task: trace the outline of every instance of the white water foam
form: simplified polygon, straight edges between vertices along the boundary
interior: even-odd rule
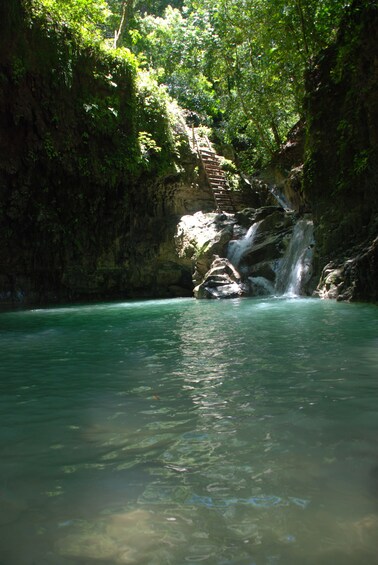
[[[313,242],[313,224],[312,220],[302,219],[297,222],[294,228],[291,240],[277,272],[276,293],[291,297],[300,296],[303,291],[304,286],[308,281],[311,275],[312,252]]]
[[[253,247],[255,238],[261,221],[253,224],[248,230],[246,234],[242,239],[236,240],[231,240],[229,244],[227,256],[228,260],[232,263],[235,268],[237,269],[242,259]]]

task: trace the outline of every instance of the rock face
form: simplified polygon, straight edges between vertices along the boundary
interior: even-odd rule
[[[179,216],[213,208],[213,198],[196,173],[198,161],[189,144],[183,121],[177,115],[175,121],[167,109],[140,80],[136,83],[136,71],[131,60],[118,61],[116,66],[111,57],[98,49],[80,45],[68,28],[29,15],[22,2],[1,2],[0,10],[0,303],[29,302],[144,296],[174,296],[192,291],[191,273],[172,259],[173,240]]]
[[[368,248],[364,246],[356,250],[353,256],[346,259],[337,261],[332,261],[324,267],[321,278],[316,291],[317,295],[322,298],[328,298],[340,300],[358,300],[363,301],[368,297],[373,301],[378,302],[378,284],[377,280],[378,272],[378,238],[376,238]]]
[[[324,267],[319,295],[351,300],[377,300],[378,273],[376,255],[376,239],[378,232],[378,8],[377,2],[367,2],[356,0],[347,11],[335,44],[322,53],[307,76],[306,120],[307,124],[306,158],[304,170],[304,187],[305,195],[311,205],[315,226],[315,236],[317,243],[316,270],[319,275]]]
[[[303,191],[303,165],[305,145],[305,126],[302,119],[292,129],[289,133],[286,141],[281,149],[272,159],[269,165],[261,172],[260,177],[271,189],[273,194],[280,194],[287,206],[298,213],[304,213],[309,211],[309,204]]]
[[[305,293],[310,293],[323,270],[318,296],[349,300],[377,300],[378,162],[378,3],[356,0],[347,11],[336,43],[320,56],[307,76],[306,118],[307,136],[304,142],[303,127],[294,128],[283,151],[262,180],[277,185],[291,203],[296,213],[288,213],[276,206],[261,207],[261,180],[249,185],[255,207],[234,215],[210,213],[214,208],[213,196],[198,172],[198,159],[190,148],[184,122],[178,117],[173,124],[170,114],[142,84],[137,89],[135,69],[130,61],[116,66],[105,54],[79,44],[67,28],[46,22],[28,16],[21,2],[0,2],[0,304],[98,298],[191,296],[194,286],[198,296],[255,295],[285,292],[287,275],[281,275],[287,262],[293,263],[298,253],[298,280],[302,279]],[[313,245],[308,220],[303,224],[304,246],[293,249],[297,213],[301,214],[310,207],[314,218],[316,243],[315,274],[311,275],[309,264]],[[304,145],[306,157],[304,169],[301,164]]]

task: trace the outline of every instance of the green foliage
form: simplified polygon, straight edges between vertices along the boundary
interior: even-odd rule
[[[157,146],[156,142],[153,138],[151,133],[143,131],[138,133],[138,139],[141,157],[141,161],[147,168],[150,162],[150,156],[155,153],[159,153],[161,151],[161,147]]]
[[[177,154],[178,146],[173,133],[174,127],[174,118],[171,110],[171,101],[166,88],[157,82],[152,73],[145,71],[139,73],[137,83],[138,105],[138,117],[140,161],[149,171],[158,174],[163,174],[174,171],[173,156]]]
[[[236,165],[230,160],[222,157],[220,161],[220,166],[224,173],[226,177],[228,185],[231,190],[240,190],[241,179],[238,173]]]
[[[354,171],[357,176],[362,174],[363,173],[368,169],[371,156],[368,150],[363,150],[356,154],[354,158],[353,167]]]
[[[133,67],[138,67],[130,51],[137,57],[138,64],[150,73],[180,105],[198,116],[201,122],[216,127],[218,137],[225,143],[232,143],[236,148],[243,148],[241,159],[247,169],[259,168],[282,146],[287,133],[301,115],[304,89],[303,74],[316,54],[334,38],[343,10],[350,4],[348,0],[221,0],[101,0],[31,0],[36,9],[50,10],[57,18],[66,22],[87,42],[103,42],[115,58],[126,58]],[[113,51],[115,31],[119,39],[115,44],[123,46],[121,50]],[[146,105],[153,103],[146,97]],[[160,97],[155,90],[156,101]]]
[[[31,8],[33,11],[34,15],[46,15],[48,12],[57,21],[64,23],[77,33],[85,42],[93,42],[102,40],[101,25],[104,25],[111,14],[108,4],[105,0],[30,0]]]
[[[159,83],[167,85],[168,91],[184,107],[199,115],[202,122],[215,125],[222,140],[236,146],[247,145],[245,159],[250,168],[262,166],[282,144],[288,131],[298,119],[302,111],[303,75],[313,56],[332,39],[347,0],[336,3],[329,0],[186,0],[179,9],[169,6],[157,15],[153,10],[142,11],[140,2],[136,2],[133,26],[128,35],[131,47],[143,65],[154,71]]]
[[[99,96],[94,89],[92,96],[87,96],[82,102],[82,109],[86,124],[82,137],[84,143],[88,143],[93,135],[109,136],[118,129],[125,108],[120,107],[122,98],[118,90],[125,80],[129,81],[131,90],[135,95],[135,108],[127,110],[136,114],[138,124],[136,134],[135,153],[126,152],[125,157],[129,161],[128,166],[134,168],[141,164],[146,170],[166,169],[174,151],[176,141],[170,130],[171,120],[168,109],[171,102],[165,87],[159,85],[155,78],[157,73],[152,70],[148,72],[140,69],[140,62],[128,47],[121,46],[115,49],[112,41],[107,41],[104,34],[111,15],[111,10],[122,10],[123,2],[116,1],[108,2],[104,0],[31,0],[31,11],[33,19],[39,19],[41,25],[54,26],[56,31],[65,26],[71,31],[73,42],[78,42],[85,48],[89,47],[98,63],[94,71],[92,81],[103,84],[102,90]],[[63,56],[62,61],[66,73],[75,65],[72,61]],[[15,61],[14,68],[15,78],[24,71],[20,61]],[[53,148],[48,140],[45,144],[45,150],[48,156],[53,156]],[[84,159],[80,166],[82,173],[86,174],[87,163]],[[97,171],[101,170],[102,166],[97,166]],[[67,86],[72,83],[68,79]],[[109,93],[104,96],[104,90]]]
[[[19,84],[24,77],[26,73],[26,69],[24,64],[22,60],[18,57],[14,57],[12,60],[12,78],[15,84]]]
[[[156,17],[149,15],[139,18],[137,22],[139,30],[131,32],[134,42],[133,48],[143,59],[148,68],[156,70],[159,82],[167,85],[169,93],[184,107],[204,115],[215,115],[219,109],[213,85],[204,72],[203,60],[206,53],[203,31],[195,25],[178,10],[168,6],[164,13],[164,17]]]

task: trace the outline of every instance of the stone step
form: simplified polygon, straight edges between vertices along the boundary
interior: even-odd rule
[[[205,163],[205,169],[211,171],[215,171],[221,174],[223,174],[223,172],[216,164],[212,165]]]
[[[216,202],[226,202],[224,203],[232,204],[231,199],[229,198],[222,198],[216,197],[214,198],[218,201]]]
[[[219,162],[219,160],[216,154],[212,154],[208,153],[209,154],[201,154],[201,158],[204,160],[209,160],[220,163]]]
[[[215,151],[212,149],[208,147],[203,146],[199,146],[198,148],[200,153],[213,154],[215,154]]]
[[[231,196],[228,190],[226,177],[219,164],[220,160],[214,151],[209,148],[201,147],[197,147],[200,157],[202,161],[209,184],[212,191],[217,210],[218,210],[230,213],[235,213],[235,208]]]

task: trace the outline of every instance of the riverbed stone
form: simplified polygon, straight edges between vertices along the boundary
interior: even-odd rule
[[[246,286],[242,284],[240,274],[228,259],[222,258],[216,256],[209,270],[206,274],[202,283],[195,287],[194,292],[194,296],[197,298],[234,298],[242,296],[247,292]]]

